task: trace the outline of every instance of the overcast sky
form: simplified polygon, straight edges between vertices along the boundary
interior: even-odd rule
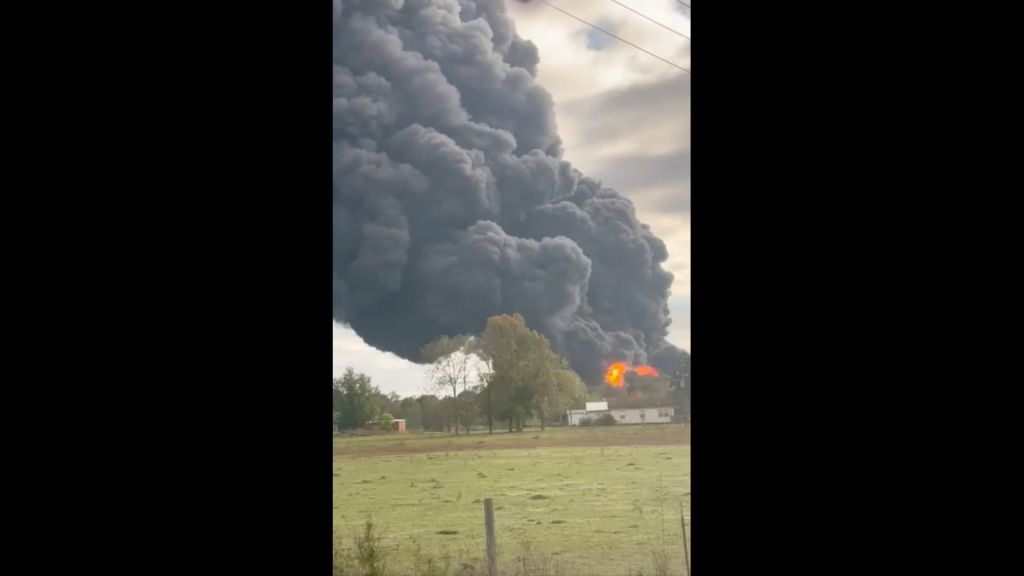
[[[668,341],[690,351],[690,75],[536,1],[529,3],[505,0],[509,11],[514,16],[519,35],[536,43],[540,56],[538,80],[555,99],[558,125],[565,149],[564,158],[588,175],[629,196],[635,202],[638,217],[666,242],[669,252],[667,267],[675,276],[669,303],[672,320]],[[550,0],[554,4],[689,70],[690,66],[690,41],[611,2],[588,0]],[[381,390],[406,395],[424,393],[426,380],[424,368],[366,345],[351,329],[333,323],[334,375],[340,375],[347,365],[368,374]],[[618,0],[677,31],[690,35],[689,9],[674,0]]]

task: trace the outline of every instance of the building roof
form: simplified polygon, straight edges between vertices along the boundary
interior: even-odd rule
[[[668,407],[673,405],[669,402],[653,398],[640,397],[635,397],[613,398],[609,400],[609,409],[626,409],[639,408],[646,409]]]
[[[601,402],[585,402],[585,409],[570,409],[566,411],[575,414],[590,412],[599,412],[613,410],[644,410],[667,409],[674,409],[674,406],[667,404],[662,404],[654,403],[650,404],[636,403],[628,404],[614,403],[619,405],[610,407],[606,400]]]

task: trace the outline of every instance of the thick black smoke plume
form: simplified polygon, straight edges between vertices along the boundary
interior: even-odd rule
[[[518,36],[501,0],[335,0],[333,53],[334,205],[334,319],[351,326],[368,344],[417,362],[420,347],[438,335],[479,332],[490,315],[519,312],[530,326],[546,334],[587,383],[599,383],[607,360],[649,364],[670,371],[689,356],[665,341],[669,319],[667,301],[673,276],[660,265],[668,258],[665,244],[637,220],[631,200],[584,176],[563,159],[551,96],[534,80],[539,59],[536,46]]]

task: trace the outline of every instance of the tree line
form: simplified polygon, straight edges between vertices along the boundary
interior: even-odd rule
[[[521,431],[529,420],[536,417],[544,427],[561,416],[565,410],[582,402],[587,389],[563,358],[553,352],[546,337],[527,327],[522,317],[518,314],[490,317],[482,334],[442,336],[423,347],[422,360],[427,363],[431,389],[442,397],[432,394],[403,398],[396,394],[386,395],[372,385],[370,377],[350,369],[334,381],[335,426],[341,430],[356,429],[383,418],[405,418],[409,429],[448,430],[457,434],[466,433],[474,426],[486,424],[491,433],[496,425],[506,425],[509,431]]]
[[[437,393],[403,398],[395,394],[385,394],[372,384],[369,376],[350,369],[334,381],[334,412],[336,429],[343,430],[362,428],[373,421],[389,427],[391,418],[404,418],[408,429],[468,433],[473,427],[485,425],[490,433],[496,426],[507,428],[508,432],[522,431],[526,423],[535,417],[543,428],[560,420],[567,409],[581,407],[587,395],[587,388],[564,359],[553,351],[546,337],[526,326],[522,316],[516,314],[490,317],[481,335],[443,335],[422,348],[422,360],[427,363],[431,392]],[[689,368],[687,363],[662,379],[637,378],[627,374],[625,387],[600,389],[599,395],[640,403],[654,401],[676,404],[678,413],[689,419]]]
[[[352,430],[369,427],[378,422],[383,429],[393,419],[405,419],[408,430],[453,431],[452,407],[452,398],[440,398],[432,393],[418,396],[402,397],[395,393],[385,394],[372,384],[370,376],[356,372],[349,367],[342,376],[334,379],[334,425],[337,430]],[[470,414],[464,414],[462,420],[472,427],[478,421]],[[465,405],[473,404],[466,400]]]

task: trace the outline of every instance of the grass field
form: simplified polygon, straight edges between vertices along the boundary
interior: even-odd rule
[[[689,525],[690,463],[689,430],[678,425],[646,425],[528,431],[516,434],[454,436],[406,434],[334,440],[334,518],[336,543],[349,548],[368,518],[372,518],[380,533],[384,557],[392,572],[402,574],[422,573],[429,558],[449,574],[476,573],[484,566],[483,498],[493,497],[501,575],[533,573],[594,576],[638,574],[684,574],[680,514],[681,505]]]

